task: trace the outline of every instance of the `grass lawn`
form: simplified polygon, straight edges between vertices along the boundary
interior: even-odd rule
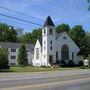
[[[51,71],[55,71],[66,70],[79,69],[79,67],[67,68],[63,68],[59,67],[55,68],[51,67],[45,67],[47,68],[43,67],[33,67],[30,66],[26,67],[10,67],[10,70],[3,70],[3,72],[40,72]]]

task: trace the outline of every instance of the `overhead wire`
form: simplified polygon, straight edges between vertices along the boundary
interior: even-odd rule
[[[19,21],[23,21],[24,22],[33,24],[39,26],[43,26],[40,24],[36,23],[26,20],[15,17],[7,15],[0,13],[0,15],[6,17],[14,19]]]
[[[29,15],[19,12],[15,10],[10,9],[5,7],[0,7],[2,9],[3,9],[16,13],[30,18],[36,19],[42,21],[43,21],[43,20]]]

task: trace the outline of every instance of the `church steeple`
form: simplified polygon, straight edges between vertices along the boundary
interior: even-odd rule
[[[53,63],[56,63],[54,62],[55,58],[55,55],[54,57],[55,53],[55,26],[50,16],[48,16],[44,24],[42,32],[42,54],[43,52],[42,56],[42,60],[46,62],[45,63],[47,66]]]
[[[48,16],[45,22],[43,27],[51,26],[55,26],[50,16]]]

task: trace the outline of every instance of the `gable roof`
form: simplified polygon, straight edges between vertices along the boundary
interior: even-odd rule
[[[14,49],[19,48],[20,48],[21,45],[25,43],[18,43],[6,42],[0,42],[0,47],[3,48],[16,48]],[[30,49],[32,52],[34,49],[34,45],[32,44],[25,44],[26,48],[26,49]]]
[[[56,34],[56,39],[57,39],[64,33],[62,32],[58,34]]]
[[[45,22],[43,27],[50,26],[55,26],[50,16],[48,16]]]

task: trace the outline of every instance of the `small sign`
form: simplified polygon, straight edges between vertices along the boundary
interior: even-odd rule
[[[89,60],[85,59],[84,62],[84,66],[89,66]]]

